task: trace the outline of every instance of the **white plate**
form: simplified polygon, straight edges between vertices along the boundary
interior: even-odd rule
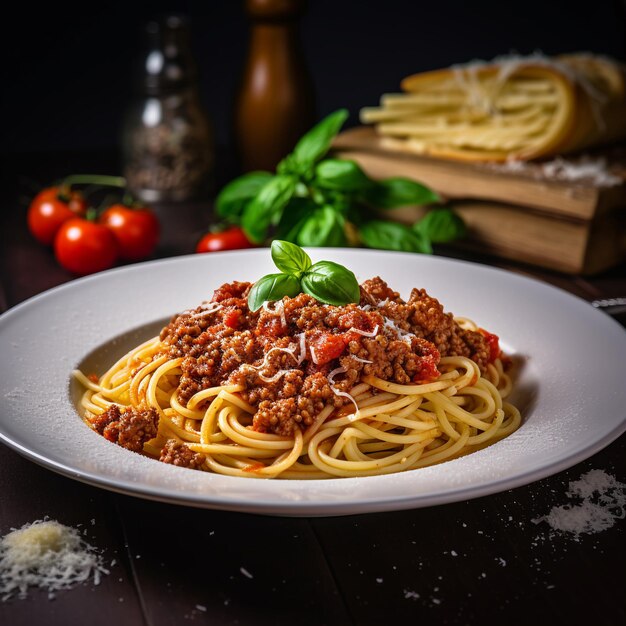
[[[22,303],[0,316],[0,439],[26,457],[66,476],[111,490],[142,497],[194,506],[281,515],[336,515],[422,507],[483,496],[526,484],[570,467],[603,448],[626,429],[626,387],[624,375],[626,332],[614,320],[572,295],[528,278],[480,265],[414,254],[331,249],[309,251],[314,261],[328,258],[352,268],[360,281],[379,274],[406,298],[413,286],[423,287],[456,315],[468,317],[500,337],[505,350],[523,362],[512,401],[521,408],[525,420],[518,431],[487,449],[437,466],[387,476],[313,481],[261,480],[222,476],[175,467],[132,453],[105,440],[81,422],[74,404],[79,392],[69,374],[77,365],[101,374],[113,360],[142,339],[152,336],[173,313],[199,305],[219,285],[236,279],[252,281],[274,269],[267,249],[227,253],[195,255],[128,266],[70,282]]]

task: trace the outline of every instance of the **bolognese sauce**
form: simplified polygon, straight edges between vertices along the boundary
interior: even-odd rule
[[[252,425],[255,431],[290,436],[296,428],[305,429],[325,406],[341,407],[350,401],[349,391],[365,376],[369,375],[400,384],[428,382],[437,379],[440,357],[461,356],[471,358],[483,372],[494,355],[493,342],[481,332],[461,328],[439,302],[421,289],[414,289],[406,302],[380,278],[376,277],[362,283],[360,303],[337,306],[322,304],[309,295],[303,294],[266,304],[255,313],[248,308],[247,297],[252,285],[244,282],[227,283],[215,290],[212,299],[198,307],[175,316],[159,335],[168,358],[182,358],[178,400],[183,406],[195,394],[203,389],[229,384],[242,385],[241,397],[256,409]]]

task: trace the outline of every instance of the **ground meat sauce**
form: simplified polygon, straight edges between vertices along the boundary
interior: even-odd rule
[[[203,454],[192,451],[185,443],[172,439],[168,439],[161,451],[160,457],[159,461],[182,467],[193,469],[200,469],[205,462],[206,458]]]
[[[108,440],[134,452],[142,452],[144,443],[155,437],[157,433],[158,415],[155,408],[144,409],[128,408],[123,408],[113,403],[103,414],[92,417],[89,421],[93,429]]]
[[[160,337],[170,358],[183,358],[178,398],[183,405],[197,392],[206,388],[228,384],[243,384],[242,398],[257,409],[252,423],[256,431],[290,435],[296,427],[304,428],[312,423],[316,414],[329,403],[338,408],[351,401],[334,391],[348,392],[365,375],[373,375],[400,384],[427,382],[439,376],[437,365],[441,356],[460,355],[472,358],[483,371],[490,359],[490,348],[483,334],[459,328],[450,313],[445,313],[440,303],[422,290],[414,289],[406,303],[379,277],[363,282],[360,303],[338,307],[324,304],[305,294],[271,303],[252,313],[247,306],[247,297],[252,284],[237,282],[223,285],[215,291],[211,301],[177,316],[162,330]],[[327,377],[334,371],[332,382]]]

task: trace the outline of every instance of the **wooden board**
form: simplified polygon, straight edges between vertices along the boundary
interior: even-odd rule
[[[493,201],[530,207],[556,215],[588,220],[617,207],[626,207],[626,160],[622,165],[621,158],[617,159],[616,170],[622,179],[622,183],[614,186],[602,187],[580,181],[574,182],[539,178],[531,165],[526,172],[503,171],[490,165],[451,161],[426,157],[388,149],[382,145],[381,139],[371,127],[358,127],[346,131],[337,137],[333,145],[334,152],[342,158],[356,160],[371,177],[378,178],[405,176],[419,180],[432,188],[446,199],[473,199]]]
[[[594,274],[605,270],[626,259],[626,212],[613,211],[590,221],[564,218],[501,203],[469,200],[452,202],[448,205],[463,218],[468,230],[467,238],[448,245],[456,248],[469,250],[532,264],[572,274]],[[385,216],[406,224],[412,224],[423,216],[428,210],[410,207],[385,212]]]

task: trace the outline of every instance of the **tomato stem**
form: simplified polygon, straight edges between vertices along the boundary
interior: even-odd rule
[[[136,200],[135,199],[130,192],[126,191],[125,192],[122,198],[122,204],[123,204],[128,207],[131,208],[136,204]]]
[[[79,174],[67,176],[63,181],[61,188],[70,188],[74,185],[80,185],[84,184],[115,187],[122,188],[126,188],[126,178],[118,176],[102,175]]]

